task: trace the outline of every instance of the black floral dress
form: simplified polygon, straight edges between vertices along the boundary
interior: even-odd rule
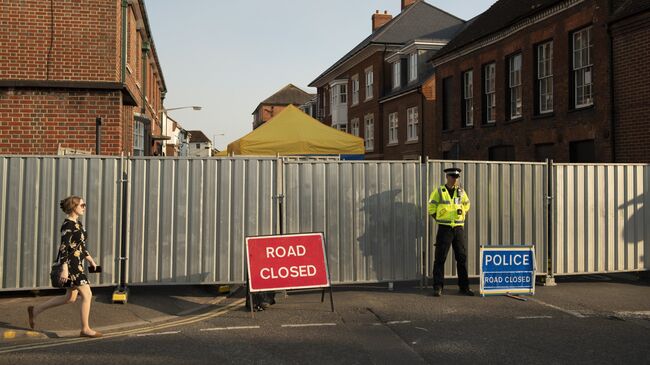
[[[86,248],[86,232],[81,222],[66,218],[61,228],[61,244],[59,248],[59,264],[67,263],[68,267],[69,279],[65,286],[68,287],[75,287],[90,284],[84,272],[84,260],[89,254]]]

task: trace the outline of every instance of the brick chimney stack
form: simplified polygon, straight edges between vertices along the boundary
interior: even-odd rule
[[[387,10],[386,12],[385,10],[383,14],[379,13],[379,10],[376,10],[376,13],[372,15],[372,29],[373,33],[375,31],[387,23],[392,19],[392,15],[388,14]]]
[[[408,7],[413,4],[419,0],[401,0],[401,9],[402,11]]]

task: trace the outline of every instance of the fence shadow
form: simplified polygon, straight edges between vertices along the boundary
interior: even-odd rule
[[[361,206],[360,210],[363,214],[363,233],[356,238],[361,252],[367,259],[367,274],[369,278],[374,275],[377,280],[413,280],[419,278],[419,268],[421,264],[421,256],[419,250],[419,244],[422,240],[424,233],[424,225],[419,208],[416,204],[398,201],[402,190],[394,189],[369,196],[361,200]]]
[[[639,257],[640,261],[645,261],[645,258],[650,249],[650,240],[645,239],[649,236],[648,231],[650,227],[647,227],[645,223],[648,219],[646,218],[649,213],[645,205],[645,194],[641,194],[634,198],[624,203],[617,208],[621,210],[632,209],[633,213],[625,222],[623,229],[623,236],[626,244],[636,245],[642,242],[644,246],[643,248],[645,255],[640,255]],[[641,229],[637,229],[637,227],[641,227]]]

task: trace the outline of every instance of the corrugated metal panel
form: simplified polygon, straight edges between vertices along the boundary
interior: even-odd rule
[[[558,164],[554,165],[555,182],[554,218],[555,250],[553,262],[554,274],[563,275],[648,270],[650,265],[647,253],[650,249],[650,216],[646,208],[650,202],[649,191],[650,178],[648,165],[591,165]]]
[[[184,284],[231,283],[244,283],[244,237],[249,236],[275,234],[277,214],[273,197],[276,193],[276,159],[159,159],[139,158],[131,160],[130,179],[130,210],[128,278],[129,284],[180,283]]]
[[[468,269],[470,277],[480,276],[480,245],[514,246],[519,245],[536,245],[537,274],[544,274],[547,269],[547,246],[545,197],[546,181],[546,163],[521,163],[449,161],[435,161],[428,164],[428,186],[426,190],[427,201],[432,190],[445,183],[445,175],[443,170],[449,167],[459,167],[463,170],[460,182],[470,198],[471,207],[465,227],[467,239]],[[432,276],[437,226],[429,217],[429,261],[426,275]],[[453,277],[457,275],[451,248],[445,266],[445,277]]]
[[[285,213],[285,233],[310,232],[324,232],[332,283],[347,283],[395,281],[419,279],[421,275],[423,228],[420,179],[421,169],[419,162],[288,162],[284,165]]]
[[[0,267],[1,290],[48,288],[50,264],[54,261],[60,240],[60,226],[66,215],[59,208],[59,200],[71,195],[78,195],[84,198],[88,205],[86,216],[81,218],[88,232],[88,247],[90,252],[104,268],[104,273],[90,276],[93,285],[113,285],[117,279],[117,271],[115,243],[119,238],[119,220],[118,209],[119,193],[117,180],[120,169],[120,159],[93,157],[12,157],[0,157]]]

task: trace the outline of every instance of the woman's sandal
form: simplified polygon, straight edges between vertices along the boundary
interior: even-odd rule
[[[34,308],[33,306],[28,306],[27,310],[28,312],[29,327],[33,330],[35,326],[34,320],[34,316],[33,312]]]
[[[87,334],[82,331],[80,333],[80,337],[97,338],[103,337],[103,334],[97,331],[92,335]]]

